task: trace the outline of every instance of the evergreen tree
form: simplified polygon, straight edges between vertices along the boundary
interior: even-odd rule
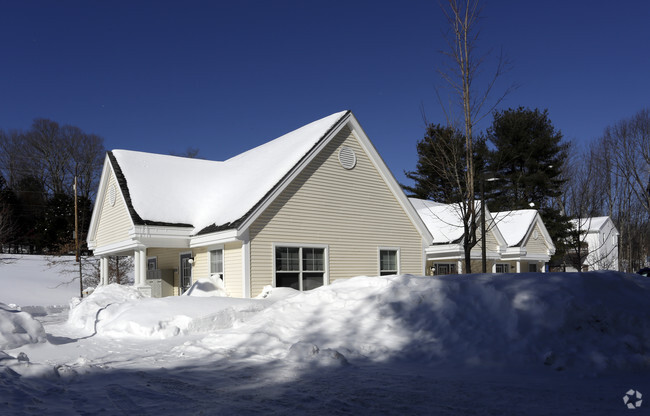
[[[499,188],[487,205],[494,211],[499,211],[530,208],[532,204],[539,212],[556,246],[557,252],[551,262],[557,261],[564,256],[566,250],[563,243],[567,239],[570,226],[567,218],[556,202],[562,195],[561,187],[565,181],[562,176],[563,168],[567,160],[569,145],[563,141],[562,133],[555,129],[550,120],[547,111],[533,110],[521,107],[494,113],[493,123],[488,132],[488,139],[494,148],[490,153],[490,168],[499,181],[493,183]]]

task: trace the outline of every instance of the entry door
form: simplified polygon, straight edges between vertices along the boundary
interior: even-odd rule
[[[191,265],[189,261],[192,257],[191,253],[180,254],[180,288],[181,294],[185,292],[190,287],[191,283],[191,275],[192,271],[191,269]]]

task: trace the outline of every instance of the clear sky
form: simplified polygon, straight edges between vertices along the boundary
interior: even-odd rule
[[[346,109],[352,110],[397,179],[405,183],[404,171],[416,168],[416,143],[423,137],[424,125],[420,108],[424,108],[429,122],[445,123],[434,89],[442,83],[436,71],[440,64],[446,26],[438,1],[204,1],[64,1],[0,0],[0,129],[27,129],[35,117],[49,118],[104,137],[106,149],[128,149],[159,153],[182,152],[189,147],[200,148],[200,157],[221,161],[329,114]],[[584,145],[601,135],[605,127],[650,106],[650,0],[485,1],[481,25],[480,51],[502,50],[514,64],[498,88],[517,82],[519,88],[507,97],[500,108],[523,106],[548,110],[552,122],[568,139]],[[484,68],[489,72],[493,67],[488,60]],[[485,128],[491,120],[490,116],[480,127]]]

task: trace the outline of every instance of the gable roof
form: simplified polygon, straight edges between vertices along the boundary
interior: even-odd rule
[[[464,234],[464,230],[459,212],[459,207],[454,204],[445,204],[432,201],[415,198],[409,198],[409,200],[428,229],[432,236],[434,244],[445,244],[456,243],[460,241]]]
[[[499,229],[509,247],[514,247],[522,244],[526,236],[534,225],[536,218],[538,214],[536,210],[530,209],[526,209],[522,210],[517,210],[500,212],[496,212],[492,214],[497,226]]]
[[[346,119],[350,112],[344,111],[325,117],[225,161],[212,161],[124,150],[113,150],[108,155],[135,224],[194,226],[193,234],[236,227],[275,186],[333,129]]]
[[[587,230],[587,232],[595,232],[599,231],[610,218],[609,216],[603,216],[601,217],[591,217],[579,219],[571,219],[570,222],[577,228],[583,230]]]

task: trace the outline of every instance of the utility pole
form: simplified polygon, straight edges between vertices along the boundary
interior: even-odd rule
[[[79,266],[80,295],[81,298],[83,298],[83,287],[82,268],[82,264],[80,258],[79,232],[78,227],[78,212],[77,181],[77,177],[75,174],[74,181],[74,204],[75,216],[74,214],[75,222],[75,259]]]

